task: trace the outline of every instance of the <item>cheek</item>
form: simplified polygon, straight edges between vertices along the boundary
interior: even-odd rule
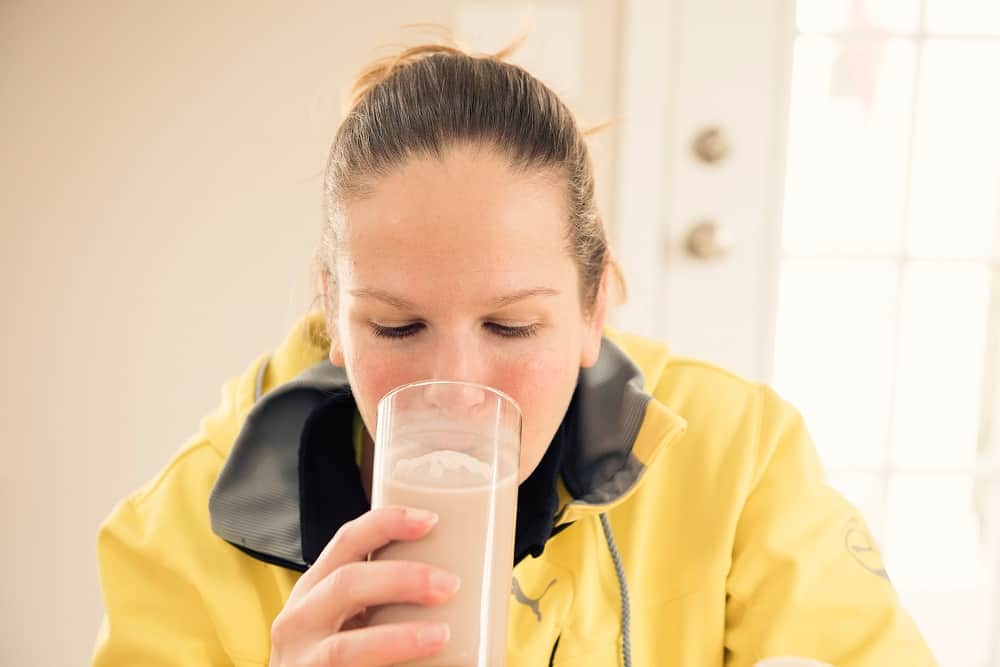
[[[522,408],[524,415],[520,469],[521,482],[531,474],[545,453],[564,416],[576,385],[579,371],[578,360],[562,350],[553,350],[545,354],[531,357],[505,367],[502,374],[494,380],[496,386],[513,397]]]
[[[374,354],[364,354],[362,350],[352,349],[345,360],[349,382],[363,420],[370,433],[375,433],[378,400],[391,390],[413,380],[403,376],[405,367],[395,363],[384,355]]]

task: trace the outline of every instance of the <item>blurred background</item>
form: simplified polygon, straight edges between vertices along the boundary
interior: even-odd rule
[[[944,667],[1000,667],[1000,481],[996,460],[1000,430],[1000,3],[994,0],[600,0],[236,3],[106,1],[93,3],[4,0],[0,4],[0,202],[4,380],[0,477],[4,586],[0,602],[0,663],[7,665],[86,665],[102,614],[93,552],[97,525],[119,499],[154,475],[215,404],[222,381],[274,346],[313,302],[309,265],[319,229],[322,167],[355,71],[372,58],[438,33],[400,28],[411,23],[445,26],[470,49],[496,50],[527,29],[529,37],[516,58],[563,95],[584,124],[615,123],[593,140],[601,204],[630,284],[631,300],[614,314],[615,324],[669,341],[676,352],[705,358],[775,386],[804,412],[833,483],[861,508],[884,550],[891,578]]]

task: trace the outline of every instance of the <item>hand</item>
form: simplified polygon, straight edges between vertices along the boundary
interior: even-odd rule
[[[271,628],[272,651],[270,667],[379,667],[433,655],[441,651],[449,640],[449,628],[446,624],[423,623],[390,624],[364,628],[364,610],[369,607],[393,603],[406,603],[433,606],[450,599],[460,584],[455,576],[422,563],[399,561],[366,561],[368,554],[395,540],[416,540],[426,536],[437,522],[437,516],[431,513],[402,507],[389,507],[371,511],[342,526],[324,549],[314,565],[301,576]]]

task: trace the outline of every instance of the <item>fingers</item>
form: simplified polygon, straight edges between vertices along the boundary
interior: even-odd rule
[[[437,522],[437,515],[422,510],[393,506],[370,511],[354,520],[344,524],[324,549],[314,564],[297,582],[293,596],[302,596],[332,572],[345,564],[366,559],[368,555],[392,541],[401,540],[414,540],[425,536]]]
[[[307,592],[287,621],[325,632],[336,631],[347,620],[367,608],[390,604],[406,603],[427,606],[437,605],[451,598],[458,590],[460,583],[456,576],[423,563],[400,561],[364,561],[346,564],[334,571]]]
[[[284,607],[271,626],[271,666],[376,667],[404,662],[438,653],[448,640],[448,626],[425,623],[393,624],[368,628],[348,629],[366,608],[396,603],[432,606],[448,600],[458,590],[459,582],[454,576],[423,563],[396,561],[367,561],[367,555],[393,541],[420,539],[428,534],[438,520],[435,514],[401,507],[390,507],[371,511],[341,527],[310,569],[300,577]]]
[[[437,654],[444,648],[450,636],[447,624],[412,623],[378,626],[343,632],[329,636],[318,644],[305,662],[308,667],[383,667]]]

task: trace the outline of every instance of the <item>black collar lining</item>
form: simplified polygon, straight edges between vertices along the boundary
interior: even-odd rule
[[[353,441],[353,422],[355,403],[350,388],[346,386],[333,391],[309,416],[302,431],[299,449],[300,522],[303,558],[308,566],[314,563],[328,542],[342,526],[370,509],[370,504],[362,484],[360,471],[356,463]],[[563,473],[565,455],[575,434],[577,400],[575,392],[568,412],[536,469],[519,487],[515,535],[514,564],[529,556],[537,557],[541,555],[548,540],[553,536],[558,505],[558,479]],[[574,483],[564,475],[565,483],[572,494]]]

